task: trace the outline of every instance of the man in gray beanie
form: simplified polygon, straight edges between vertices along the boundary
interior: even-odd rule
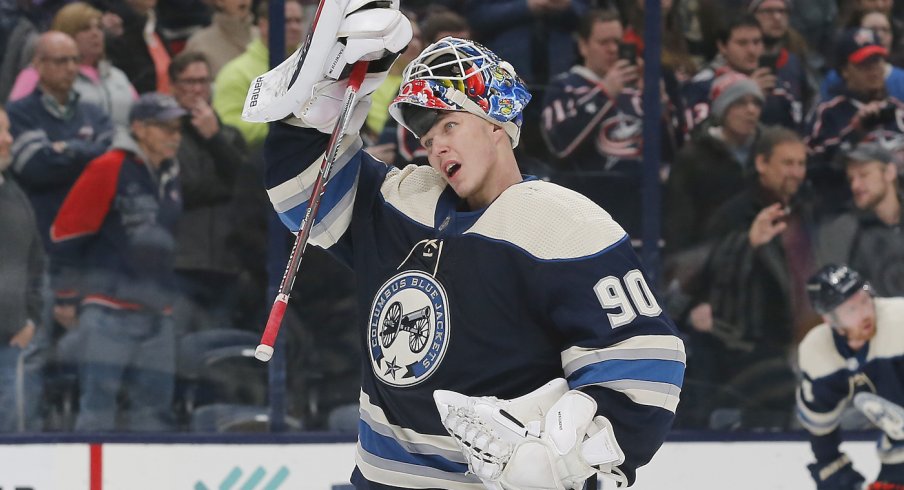
[[[757,136],[764,97],[757,83],[747,76],[737,72],[728,72],[715,79],[709,94],[711,116],[693,131],[691,141],[677,154],[666,189],[666,207],[665,234],[668,252],[686,250],[702,242],[704,227],[716,208],[744,188],[745,179],[753,170],[752,148]]]
[[[714,82],[710,91],[711,107],[711,114],[721,125],[724,121],[725,114],[736,102],[746,105],[755,104],[761,106],[764,100],[762,90],[752,79],[745,75],[735,72],[729,72],[718,77]],[[750,117],[740,122],[750,122]],[[742,128],[735,128],[746,134]]]

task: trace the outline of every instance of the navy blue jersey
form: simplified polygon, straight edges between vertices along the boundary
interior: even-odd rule
[[[774,89],[765,95],[761,120],[764,124],[779,125],[800,131],[804,123],[804,106],[807,88],[806,75],[801,60],[795,55],[782,50],[775,73],[777,80]],[[702,70],[685,85],[684,90],[686,113],[686,124],[690,127],[697,126],[710,115],[711,98],[710,93],[714,80],[732,69],[725,65],[715,67],[708,67]]]
[[[836,157],[839,149],[843,148],[845,144],[853,146],[868,132],[889,142],[895,142],[890,147],[898,148],[904,139],[904,102],[890,96],[886,98],[887,105],[894,108],[894,116],[880,121],[875,126],[859,128],[854,125],[854,116],[868,102],[860,102],[848,92],[819,104],[815,109],[807,131],[807,143],[809,147],[811,160],[816,169],[829,166]]]
[[[636,468],[649,460],[663,441],[673,418],[683,378],[685,353],[672,323],[662,311],[624,231],[602,209],[580,195],[551,183],[528,179],[507,189],[486,209],[460,212],[460,200],[439,174],[428,166],[388,167],[360,150],[360,139],[344,142],[310,239],[356,270],[363,356],[359,438],[353,483],[359,488],[413,488],[482,489],[482,483],[468,472],[464,457],[442,425],[431,394],[439,388],[475,396],[491,395],[506,399],[523,395],[558,377],[566,377],[571,388],[584,390],[597,400],[600,414],[609,419],[627,459],[619,469],[633,482]],[[292,231],[299,228],[316,175],[328,135],[279,123],[271,127],[265,149],[269,195],[281,218]]]
[[[837,161],[846,149],[852,147],[864,137],[867,133],[884,141],[889,148],[895,148],[900,157],[904,152],[902,144],[904,140],[904,102],[892,97],[887,97],[887,105],[894,108],[893,116],[866,127],[861,127],[854,124],[854,117],[866,102],[859,101],[848,92],[819,104],[816,108],[809,123],[806,139],[809,153],[807,175],[808,180],[812,182],[819,195],[823,196],[828,203],[843,203],[849,199],[850,191],[843,165],[839,165]]]
[[[563,168],[584,171],[616,171],[639,177],[641,173],[643,126],[642,92],[634,87],[627,87],[614,99],[606,92],[598,76],[585,66],[574,66],[570,71],[555,78],[547,89],[543,106],[542,131],[548,147],[553,155],[562,161]],[[681,116],[678,107],[670,101],[663,106],[663,120],[661,125],[663,161],[667,163],[672,161],[680,135],[676,135]]]
[[[866,390],[871,391],[899,405],[904,405],[904,334],[901,330],[901,322],[904,317],[904,298],[876,298],[876,335],[860,351],[854,351],[848,347],[846,340],[826,324],[816,327],[809,332],[799,346],[799,362],[803,377],[798,391],[797,402],[798,418],[810,433],[814,452],[820,462],[831,461],[838,456],[838,445],[841,441],[839,427],[842,414],[856,391]]]
[[[633,234],[640,232],[642,211],[641,192],[643,174],[642,153],[643,121],[642,92],[635,87],[625,87],[617,97],[612,98],[605,90],[599,77],[585,66],[575,66],[570,71],[555,78],[547,89],[543,106],[541,130],[547,145],[563,172],[557,181],[568,187],[582,190],[590,198],[610,212],[620,224]],[[673,161],[681,135],[681,110],[670,101],[663,105],[661,124],[662,166],[667,167]],[[570,179],[565,176],[573,172],[583,174]],[[592,184],[585,185],[591,178],[595,179]]]

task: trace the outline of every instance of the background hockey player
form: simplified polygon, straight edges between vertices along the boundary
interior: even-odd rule
[[[353,483],[359,489],[581,488],[587,478],[599,472],[624,484],[634,482],[637,468],[649,461],[662,442],[674,416],[683,377],[685,352],[672,323],[663,313],[624,231],[607,213],[579,194],[520,174],[513,151],[519,140],[522,111],[531,97],[511,66],[477,43],[447,37],[426,48],[405,70],[400,94],[389,109],[394,119],[420,137],[431,165],[397,170],[367,155],[357,134],[368,109],[365,96],[383,81],[389,66],[411,37],[410,24],[397,10],[364,1],[325,2],[324,10],[346,5],[344,12],[322,11],[309,47],[291,87],[259,93],[253,110],[273,121],[265,147],[268,193],[285,226],[298,231],[335,120],[346,84],[337,68],[366,58],[371,69],[360,90],[362,99],[343,142],[310,240],[356,270],[363,348],[361,418]],[[293,72],[296,66],[282,65],[263,78],[262,85]]]
[[[904,402],[904,361],[904,333],[900,329],[900,322],[904,315],[904,298],[874,298],[871,287],[857,272],[844,265],[826,265],[808,282],[808,291],[815,310],[822,315],[825,323],[811,330],[799,347],[799,362],[803,377],[798,392],[798,417],[811,435],[810,439],[816,462],[808,466],[819,490],[860,490],[865,479],[853,467],[850,459],[839,451],[841,437],[839,425],[842,413],[851,401],[864,415],[885,432],[879,442],[878,453],[882,465],[876,482],[869,486],[869,490],[904,490],[904,410],[899,405]]]

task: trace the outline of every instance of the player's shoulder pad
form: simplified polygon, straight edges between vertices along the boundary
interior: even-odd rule
[[[542,260],[561,260],[576,259],[596,254],[615,244],[626,236],[624,229],[605,211],[583,195],[555,184],[541,181],[526,181],[511,187],[502,193],[466,233],[479,235],[511,244]]]
[[[419,166],[411,164],[400,170],[394,169],[388,173],[381,187],[380,191],[384,200],[409,218],[427,227],[433,227],[436,205],[440,196],[447,184],[439,173],[429,166]]]
[[[809,331],[798,347],[800,369],[813,379],[824,377],[846,367],[846,361],[836,348],[831,327],[827,324],[823,323]]]
[[[904,356],[904,332],[900,327],[901,320],[904,316],[904,298],[900,297],[875,298],[876,316],[876,334],[870,343],[869,359],[878,358],[884,358]]]

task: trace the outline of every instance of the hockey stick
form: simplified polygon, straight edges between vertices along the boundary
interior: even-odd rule
[[[368,61],[360,61],[355,63],[350,75],[343,106],[328,143],[328,150],[323,160],[318,177],[314,184],[313,190],[299,231],[296,237],[284,275],[274,302],[260,343],[255,352],[255,357],[264,362],[269,361],[273,354],[273,347],[283,319],[291,292],[320,204],[328,180],[341,143],[353,112],[359,89],[367,72]]]

